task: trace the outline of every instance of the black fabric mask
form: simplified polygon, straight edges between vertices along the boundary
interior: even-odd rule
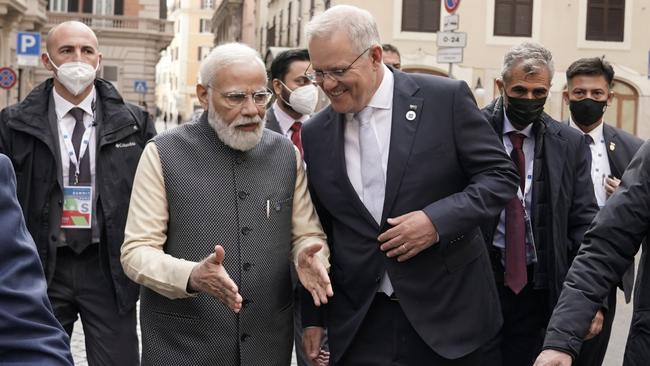
[[[578,101],[571,100],[569,105],[573,121],[582,126],[590,126],[600,119],[603,115],[607,106],[607,101],[596,101],[590,98],[586,98]]]
[[[507,96],[507,105],[505,111],[508,118],[512,123],[518,126],[527,126],[539,119],[544,110],[544,106],[546,101],[546,97],[536,99],[516,98]]]

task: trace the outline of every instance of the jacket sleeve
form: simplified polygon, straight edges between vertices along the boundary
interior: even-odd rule
[[[34,242],[27,231],[19,204],[15,196],[16,184],[15,177],[9,160],[5,155],[0,155],[0,233],[0,306],[0,354],[1,362],[27,364],[52,365],[72,365],[68,337],[53,314],[47,295],[47,287],[42,267],[36,251]]]
[[[585,235],[583,243],[567,275],[561,295],[547,329],[544,348],[557,349],[570,353],[575,357],[579,353],[584,336],[588,333],[592,318],[613,286],[618,283],[625,270],[633,263],[634,257],[650,227],[650,144],[646,142],[631,162],[622,179],[621,185],[596,217],[590,228]]]
[[[506,153],[498,136],[478,108],[466,83],[462,82],[454,92],[453,113],[453,132],[457,159],[468,178],[469,184],[461,191],[430,204],[423,209],[438,231],[441,244],[445,245],[452,239],[491,218],[497,216],[511,198],[515,196],[519,179],[513,163]]]

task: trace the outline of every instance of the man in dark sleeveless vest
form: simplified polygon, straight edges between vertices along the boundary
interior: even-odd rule
[[[127,276],[144,286],[141,295],[142,365],[290,365],[292,345],[292,288],[290,266],[293,257],[301,283],[312,293],[315,304],[325,303],[332,292],[326,269],[329,265],[326,240],[311,201],[299,153],[288,138],[264,128],[265,107],[272,95],[265,87],[267,81],[264,64],[254,50],[245,45],[233,43],[216,47],[200,66],[201,84],[197,85],[197,95],[206,111],[199,119],[162,134],[147,145],[136,174],[121,259]]]

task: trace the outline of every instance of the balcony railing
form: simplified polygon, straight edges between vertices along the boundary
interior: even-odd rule
[[[173,34],[173,23],[166,20],[152,19],[124,16],[111,16],[82,13],[70,13],[48,12],[48,25],[51,26],[62,22],[74,20],[82,22],[90,27],[94,30],[102,29],[132,32],[148,32]]]

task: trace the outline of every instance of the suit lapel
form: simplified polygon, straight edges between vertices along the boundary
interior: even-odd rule
[[[605,141],[606,149],[611,172],[614,177],[620,178],[622,174],[626,167],[626,165],[620,153],[616,151],[616,146],[620,144],[617,134],[616,130],[612,128],[609,125],[605,124],[603,126],[603,134]]]
[[[399,72],[394,72],[394,78],[395,82],[394,87],[391,132],[388,163],[387,168],[385,195],[382,218],[382,223],[386,220],[388,215],[391,211],[398,193],[411,151],[421,115],[423,114],[423,98],[415,97],[413,95],[419,88],[407,75]],[[409,113],[409,119],[406,118]]]
[[[333,132],[329,134],[330,142],[325,146],[331,146],[332,157],[329,161],[333,162],[333,166],[334,172],[333,177],[344,177],[344,179],[338,179],[334,182],[344,194],[348,197],[359,214],[375,227],[378,228],[378,225],[361,200],[349,179],[345,158],[345,128],[346,118],[345,114],[340,114],[330,110],[331,115],[329,122],[325,129]]]
[[[281,134],[284,134],[275,116],[274,109],[272,105],[266,112],[266,128]]]

